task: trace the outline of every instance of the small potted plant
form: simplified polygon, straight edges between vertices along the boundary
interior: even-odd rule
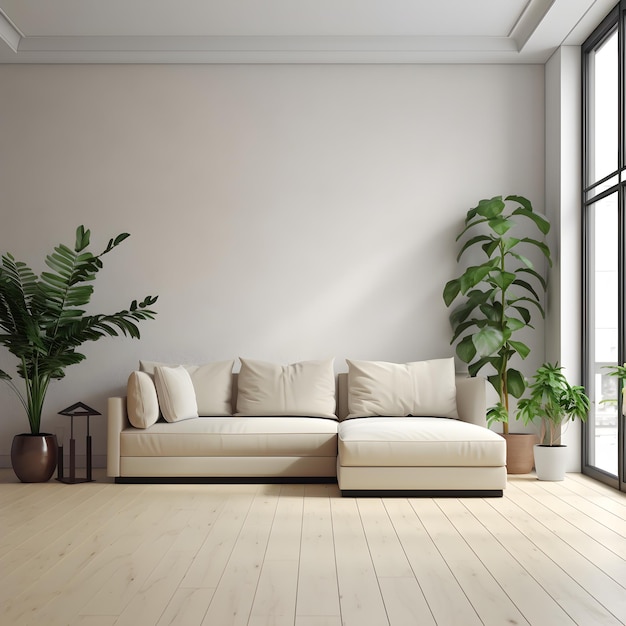
[[[534,446],[535,467],[538,479],[555,481],[564,479],[566,460],[565,454],[567,446],[561,444],[562,425],[571,420],[579,419],[584,422],[587,418],[590,402],[582,386],[570,385],[558,364],[543,363],[537,370],[532,381],[528,386],[530,396],[519,401],[516,416],[526,425],[536,421],[541,422],[540,443]]]

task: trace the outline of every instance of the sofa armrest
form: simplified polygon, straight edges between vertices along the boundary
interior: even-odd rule
[[[460,419],[466,422],[475,424],[480,426],[487,427],[486,414],[487,409],[486,402],[486,379],[481,377],[456,377],[457,408]]]
[[[126,408],[126,397],[112,397],[108,399],[107,424],[107,476],[112,477],[120,477],[120,435],[123,429],[130,426],[127,415]]]

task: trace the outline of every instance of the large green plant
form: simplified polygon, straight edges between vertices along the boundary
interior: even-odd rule
[[[141,337],[136,322],[154,317],[156,313],[148,308],[156,302],[157,297],[148,296],[141,302],[133,301],[128,309],[111,314],[88,315],[82,308],[89,303],[93,290],[92,283],[103,266],[101,258],[116,247],[130,235],[123,233],[110,240],[105,250],[96,256],[87,250],[90,242],[90,231],[81,226],[77,229],[74,249],[60,243],[44,260],[50,271],[44,271],[39,278],[26,263],[18,261],[9,253],[3,254],[0,269],[0,341],[18,360],[17,373],[25,382],[25,392],[21,391],[6,372],[0,370],[0,378],[8,383],[18,396],[26,411],[32,434],[39,434],[43,406],[50,381],[64,377],[64,369],[83,360],[85,356],[75,350],[84,343],[97,340],[105,336],[116,336],[120,333],[135,338]]]
[[[546,281],[528,257],[529,251],[538,249],[551,265],[550,249],[542,239],[549,232],[550,224],[544,216],[534,211],[531,202],[522,196],[512,195],[504,199],[500,196],[480,201],[478,205],[467,212],[464,227],[456,241],[466,238],[457,257],[457,263],[467,251],[479,249],[481,257],[486,257],[482,263],[470,266],[457,278],[449,281],[444,288],[443,296],[446,306],[450,307],[457,298],[463,299],[451,312],[450,319],[453,329],[452,343],[458,341],[456,352],[459,358],[467,364],[470,375],[474,376],[485,367],[491,367],[492,373],[487,378],[496,390],[499,398],[497,405],[489,409],[487,416],[488,423],[503,422],[503,432],[508,434],[509,396],[518,398],[523,395],[526,385],[523,375],[509,363],[516,354],[525,360],[531,349],[517,338],[519,332],[531,327],[533,313],[545,316],[539,293],[546,291]],[[527,232],[528,226],[539,233],[539,239],[518,233]]]
[[[544,445],[555,446],[559,445],[561,434],[561,426],[565,421],[578,419],[586,421],[590,405],[590,401],[583,387],[570,385],[558,364],[545,363],[537,369],[533,380],[529,386],[530,396],[519,401],[517,415],[526,425],[537,420],[541,420],[541,429],[540,440]]]

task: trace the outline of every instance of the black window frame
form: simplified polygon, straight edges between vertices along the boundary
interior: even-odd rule
[[[582,290],[583,297],[582,310],[583,332],[582,370],[584,386],[591,389],[591,378],[596,373],[590,371],[591,332],[590,325],[593,316],[590,309],[595,303],[588,298],[592,279],[589,260],[591,248],[591,236],[590,209],[597,202],[613,194],[617,196],[618,227],[618,363],[626,362],[625,336],[626,332],[626,298],[624,286],[626,275],[626,220],[624,214],[626,203],[626,149],[624,116],[626,111],[626,66],[624,37],[626,16],[626,0],[621,0],[592,33],[582,46],[582,196],[581,200],[582,214],[583,285]],[[589,138],[591,113],[589,105],[591,82],[589,72],[589,56],[618,28],[618,116],[617,169],[599,180],[589,182],[590,153]],[[582,469],[583,473],[625,492],[624,431],[624,419],[622,403],[618,403],[618,475],[614,476],[590,464],[589,447],[593,444],[589,424],[583,428],[582,454]],[[591,198],[590,193],[595,188],[610,181],[615,176],[616,183]]]

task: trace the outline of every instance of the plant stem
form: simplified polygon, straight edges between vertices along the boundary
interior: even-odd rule
[[[509,431],[508,417],[509,413],[509,400],[507,375],[508,361],[506,346],[501,349],[503,350],[500,375],[501,379],[501,396],[500,401],[504,404],[507,415],[507,420],[503,422],[503,433],[508,435]],[[503,287],[501,294],[501,311],[500,328],[504,334],[505,317],[506,289]],[[500,257],[500,268],[503,273],[505,270],[505,255],[504,244],[501,240],[499,243]]]

